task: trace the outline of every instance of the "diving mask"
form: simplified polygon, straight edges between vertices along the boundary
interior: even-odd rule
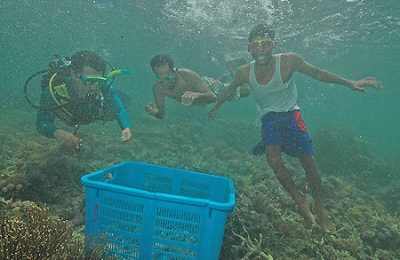
[[[92,86],[90,85],[96,84],[100,87],[106,86],[107,78],[99,76],[81,75],[79,78],[79,79],[83,85],[88,86]]]
[[[99,76],[81,75],[79,78],[79,79],[83,85],[88,86],[90,86],[97,83],[98,87],[102,87],[106,86],[110,79],[118,75],[125,74],[130,74],[132,73],[128,70],[124,69],[116,69],[118,70],[114,70],[108,73],[105,77]]]

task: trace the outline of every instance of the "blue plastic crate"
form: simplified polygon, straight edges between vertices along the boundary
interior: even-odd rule
[[[235,203],[235,198],[233,182],[228,178],[161,166],[135,162],[125,162],[81,177],[86,190],[85,235],[87,239],[101,237],[106,244],[106,252],[121,259],[205,259],[209,260],[218,259],[222,243],[225,223],[228,213],[233,210]]]

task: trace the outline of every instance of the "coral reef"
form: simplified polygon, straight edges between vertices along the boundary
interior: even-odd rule
[[[85,255],[83,241],[79,240],[73,236],[73,229],[65,221],[51,216],[47,208],[41,208],[32,202],[24,201],[11,204],[11,212],[14,214],[4,215],[4,211],[0,217],[0,258],[5,260],[10,259],[99,259],[100,255],[98,252],[90,255]]]
[[[273,260],[272,256],[264,252],[262,248],[263,238],[261,233],[259,234],[259,238],[257,239],[252,239],[247,231],[243,225],[243,229],[247,235],[247,237],[246,238],[232,231],[233,235],[237,237],[242,241],[241,246],[245,246],[246,248],[246,253],[243,257],[239,258],[245,260],[250,259],[258,259]]]
[[[324,175],[331,175],[343,177],[352,182],[354,186],[364,189],[371,189],[376,190],[385,186],[395,177],[396,173],[395,169],[373,153],[371,145],[369,143],[349,129],[330,127],[331,128],[322,129],[314,135],[313,139],[315,144],[316,156],[319,165]]]
[[[15,228],[34,228],[26,222],[28,212],[37,224],[50,226],[70,242],[57,242],[80,246],[81,240],[76,241],[71,238],[72,229],[82,237],[84,211],[84,191],[79,178],[88,172],[123,161],[133,160],[223,175],[234,180],[237,197],[236,208],[227,221],[221,259],[400,259],[399,182],[394,182],[395,167],[380,159],[372,153],[369,144],[358,139],[349,130],[337,129],[323,130],[314,137],[318,161],[322,174],[324,202],[335,231],[328,233],[316,228],[310,229],[304,223],[291,199],[279,184],[264,157],[254,157],[248,153],[258,136],[253,121],[221,121],[217,124],[209,127],[205,124],[194,124],[190,121],[178,122],[150,120],[144,116],[134,131],[134,139],[128,144],[119,143],[119,128],[106,129],[110,125],[95,124],[88,130],[84,127],[79,131],[84,142],[80,152],[68,152],[61,149],[53,140],[40,137],[22,122],[17,122],[23,131],[12,132],[14,120],[5,120],[9,126],[0,126],[5,129],[0,135],[0,206],[2,217],[2,239],[10,240]],[[297,161],[288,157],[283,157],[299,190],[306,182],[303,171]],[[45,210],[35,206],[29,211],[24,208],[31,208],[25,200],[50,208]],[[38,215],[48,221],[44,224],[38,220]],[[64,221],[59,221],[60,216],[68,222],[68,229]],[[52,238],[50,234],[44,233],[43,237]],[[32,121],[27,120],[26,124],[35,125]],[[40,234],[39,229],[31,234]],[[240,137],[250,135],[250,139]],[[63,252],[56,251],[63,257]],[[22,241],[26,238],[16,237]]]

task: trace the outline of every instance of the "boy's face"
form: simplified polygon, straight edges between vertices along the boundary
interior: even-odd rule
[[[175,72],[171,70],[168,64],[164,64],[153,68],[155,69],[154,70],[154,73],[156,78],[157,83],[158,83],[164,86],[167,85],[172,85],[175,80]]]
[[[166,79],[168,75],[170,72],[170,68],[168,64],[164,64],[156,67],[154,67],[154,73],[158,80],[159,79]]]
[[[248,43],[248,50],[249,52],[255,59],[260,58],[267,55],[271,55],[272,51],[275,46],[275,44],[273,40],[267,36],[264,37],[258,36]]]

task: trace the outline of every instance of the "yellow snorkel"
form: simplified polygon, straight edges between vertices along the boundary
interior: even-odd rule
[[[94,83],[98,83],[99,88],[106,86],[106,87],[111,88],[115,76],[120,75],[127,74],[131,74],[131,71],[126,69],[115,69],[117,70],[113,70],[105,75],[104,77],[100,76],[96,76],[82,75],[79,78],[84,85],[88,86],[93,84]]]
[[[111,78],[115,76],[124,74],[127,75],[132,74],[132,72],[130,70],[126,69],[115,69],[117,70],[113,70],[106,75],[106,78],[110,79]]]

